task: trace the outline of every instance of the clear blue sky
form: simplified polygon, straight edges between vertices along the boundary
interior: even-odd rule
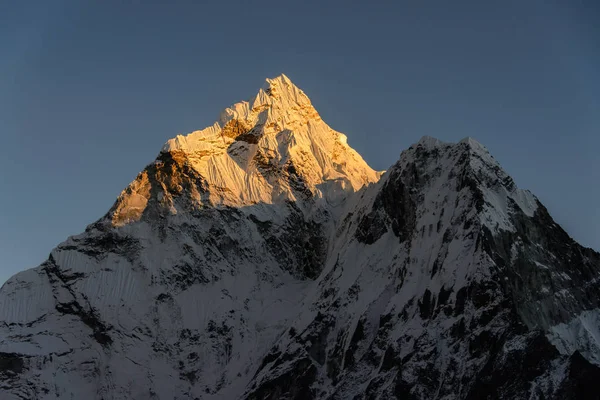
[[[40,264],[54,246],[104,214],[122,190],[156,155],[167,138],[211,125],[222,108],[254,94],[266,78],[285,73],[309,95],[327,123],[348,135],[350,144],[376,169],[386,169],[406,147],[426,134],[451,142],[471,135],[487,146],[521,187],[531,189],[546,205],[557,221],[582,244],[600,249],[600,10],[597,1],[372,1],[222,1],[138,2],[112,1],[0,1],[0,210],[0,283],[16,272]]]

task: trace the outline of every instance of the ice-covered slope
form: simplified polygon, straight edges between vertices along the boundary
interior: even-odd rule
[[[268,81],[255,97],[226,109],[212,127],[167,141],[156,161],[146,167],[121,195],[106,216],[57,247],[42,266],[13,276],[0,290],[0,398],[15,399],[176,399],[523,398],[578,398],[591,391],[600,377],[599,294],[600,256],[570,239],[531,193],[519,189],[483,146],[470,138],[452,145],[427,137],[403,152],[399,161],[383,175],[372,170],[346,142],[345,137],[322,122],[306,95],[283,75]]]

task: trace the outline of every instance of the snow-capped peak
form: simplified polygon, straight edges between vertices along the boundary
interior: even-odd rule
[[[310,104],[309,98],[305,95],[303,91],[296,86],[284,73],[274,78],[267,78],[261,89],[275,99],[279,99],[289,101],[293,101],[299,104]]]
[[[248,129],[257,125],[266,129],[265,133],[276,133],[277,128],[290,129],[311,121],[316,122],[322,120],[304,92],[291,82],[288,77],[283,74],[275,78],[266,78],[265,83],[256,95],[247,100],[233,104],[222,111],[217,121],[212,125],[202,130],[193,132],[186,135],[178,135],[174,138],[169,140],[162,148],[162,152],[181,150],[188,152],[192,152],[206,148],[205,143],[215,136],[221,134],[223,129],[232,121],[242,122]]]
[[[296,87],[286,74],[281,74],[273,78],[266,78],[263,87],[263,89],[267,89],[271,87],[273,84],[276,85],[284,84],[289,85]]]
[[[166,160],[176,160],[176,164],[188,166],[202,181],[202,190],[192,190],[193,203],[199,206],[205,204],[236,206],[260,203],[269,204],[287,200],[294,201],[304,198],[322,198],[331,204],[339,204],[350,193],[378,180],[381,174],[371,169],[357,152],[348,145],[346,136],[330,128],[321,118],[304,92],[291,82],[289,78],[283,74],[275,78],[266,80],[265,85],[249,100],[236,103],[222,111],[217,122],[202,130],[170,139],[163,147],[157,161],[160,169]],[[121,195],[115,215],[120,224],[139,219],[154,191],[147,189],[152,183],[147,169]],[[160,199],[173,213],[177,212],[177,205],[173,203],[163,185],[159,185]]]
[[[43,265],[12,277],[0,290],[0,399],[244,399],[316,399],[392,398],[463,399],[487,398],[576,399],[596,393],[600,372],[600,254],[577,245],[554,221],[533,194],[519,189],[483,146],[471,138],[449,144],[427,136],[408,148],[381,179],[346,142],[346,137],[326,126],[304,93],[283,75],[269,80],[252,99],[229,106],[211,127],[169,141],[154,163],[148,165],[126,189],[106,216],[55,248]]]
[[[427,148],[435,148],[453,145],[452,143],[445,142],[432,136],[424,135],[414,146],[421,146]],[[477,152],[489,153],[488,149],[483,145],[475,139],[471,137],[465,137],[458,142],[458,144],[465,144],[470,148]]]

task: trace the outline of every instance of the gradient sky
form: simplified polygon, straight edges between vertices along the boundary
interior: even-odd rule
[[[375,169],[385,169],[397,160],[401,151],[426,134],[451,142],[470,135],[485,145],[521,187],[534,191],[556,219],[578,242],[600,250],[600,13],[598,1],[374,1],[205,1],[189,2],[61,1],[0,1],[0,210],[0,284],[15,272],[38,265],[56,245],[105,214],[120,192],[156,155],[167,138],[211,125],[224,107],[254,95],[266,78],[284,73],[305,91],[328,124],[348,135],[349,142]]]

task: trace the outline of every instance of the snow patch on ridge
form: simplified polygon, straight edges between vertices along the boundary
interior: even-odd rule
[[[600,309],[595,309],[582,312],[579,316],[566,323],[561,323],[550,328],[547,335],[552,344],[554,344],[561,354],[570,355],[579,350],[590,362],[600,366]]]
[[[486,147],[471,137],[463,138],[459,143],[468,146],[470,154],[470,166],[478,179],[484,196],[484,212],[481,218],[482,222],[495,232],[499,229],[510,231],[514,231],[514,227],[511,222],[511,201],[515,203],[522,212],[529,217],[533,217],[537,206],[537,199],[530,191],[517,188],[512,179],[501,167],[495,158],[491,155]]]

